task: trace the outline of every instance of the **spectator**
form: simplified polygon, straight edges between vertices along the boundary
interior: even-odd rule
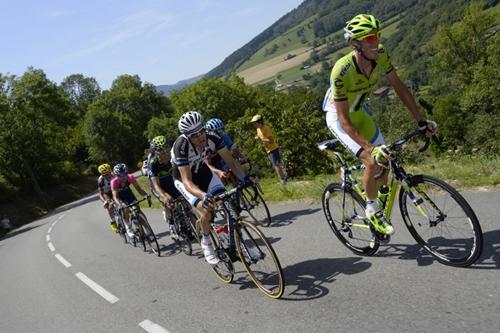
[[[10,231],[13,227],[11,222],[8,216],[4,214],[0,222],[2,229],[6,232]]]
[[[264,125],[264,121],[261,115],[254,115],[251,121],[258,134],[254,138],[259,141],[263,144],[265,148],[269,158],[280,180],[281,184],[286,184],[286,172],[281,162],[280,155],[279,146],[273,137],[272,130],[266,125]]]

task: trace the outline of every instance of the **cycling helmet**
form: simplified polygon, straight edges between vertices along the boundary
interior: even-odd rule
[[[222,120],[218,118],[213,118],[209,120],[208,120],[205,126],[208,130],[220,130],[224,128],[224,124]]]
[[[167,144],[165,136],[157,136],[153,138],[151,142],[151,149],[156,150],[164,150],[167,148]]]
[[[116,165],[115,165],[113,169],[114,174],[118,176],[124,176],[128,173],[128,169],[126,165],[124,163],[120,163]]]
[[[198,112],[194,111],[190,111],[182,115],[178,122],[178,127],[180,132],[183,134],[189,135],[189,134],[198,132],[199,131],[203,128],[203,120],[204,122],[202,115]]]
[[[348,41],[359,40],[368,35],[372,34],[374,30],[379,31],[381,27],[380,22],[374,16],[367,14],[359,14],[346,23],[344,37]]]
[[[111,171],[111,166],[109,164],[105,163],[98,166],[98,172],[102,175],[106,174]]]

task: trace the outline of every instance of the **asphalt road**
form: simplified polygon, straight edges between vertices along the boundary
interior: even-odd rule
[[[383,246],[374,257],[359,257],[350,252],[334,237],[326,223],[319,203],[309,204],[296,202],[271,206],[274,222],[272,227],[263,229],[277,252],[286,276],[285,294],[281,300],[272,300],[263,296],[248,279],[241,264],[236,263],[237,273],[234,284],[224,285],[218,280],[204,260],[197,245],[191,258],[176,250],[167,234],[159,210],[146,210],[147,217],[158,235],[163,254],[157,257],[125,244],[109,229],[105,213],[99,202],[91,198],[60,209],[52,215],[32,223],[0,240],[0,332],[314,332],[500,332],[500,214],[496,211],[500,203],[500,192],[464,193],[480,219],[485,239],[485,248],[479,261],[472,268],[455,268],[442,265],[420,250],[406,229],[396,210],[394,220],[396,233],[390,244]]]

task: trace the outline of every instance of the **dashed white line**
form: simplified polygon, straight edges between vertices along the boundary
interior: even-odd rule
[[[71,267],[72,266],[71,263],[70,263],[63,257],[59,254],[55,254],[55,257],[67,268]]]
[[[48,230],[48,232],[46,233],[50,234],[52,230],[52,225]]]
[[[80,272],[79,272],[75,274],[79,279],[89,287],[98,294],[112,304],[118,301],[120,299],[110,293],[102,287],[82,273]]]
[[[48,245],[49,248],[52,252],[55,251],[55,248],[51,242],[49,242]]]
[[[154,323],[149,320],[145,320],[140,323],[139,322],[139,326],[145,330],[150,333],[170,333],[169,331],[159,325]]]
[[[50,235],[46,235],[46,241],[50,241]]]

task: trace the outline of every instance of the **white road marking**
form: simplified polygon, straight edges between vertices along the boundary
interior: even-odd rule
[[[159,325],[154,323],[149,320],[145,320],[138,324],[141,327],[145,330],[150,333],[170,333],[169,331]]]
[[[102,287],[82,273],[80,272],[79,272],[75,274],[79,279],[89,287],[98,294],[112,304],[118,301],[120,299],[110,293]]]
[[[49,241],[50,241],[50,235],[47,234],[46,236],[46,240]]]
[[[71,263],[70,263],[64,258],[59,254],[55,254],[55,256],[64,266],[68,268],[72,266]]]
[[[55,248],[51,242],[49,242],[48,245],[49,248],[52,252],[55,251]]]
[[[48,230],[48,234],[50,234],[52,230],[52,225]]]

